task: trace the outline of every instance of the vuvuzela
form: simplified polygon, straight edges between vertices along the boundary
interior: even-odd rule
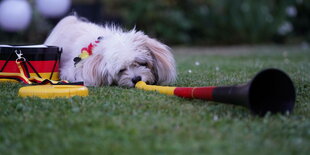
[[[272,69],[266,69],[258,73],[251,81],[246,84],[229,86],[221,86],[199,87],[174,87],[160,86],[148,85],[141,81],[136,84],[136,88],[145,90],[156,91],[160,93],[170,95],[174,95],[185,98],[192,98],[201,99],[218,102],[226,103],[248,107],[254,114],[260,115],[264,115],[268,112],[275,113],[292,113],[294,106],[296,97],[294,84],[288,75],[279,69]]]

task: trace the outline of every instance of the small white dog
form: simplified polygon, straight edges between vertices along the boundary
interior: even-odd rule
[[[149,37],[142,32],[134,29],[127,32],[115,26],[102,26],[92,23],[80,20],[77,16],[67,16],[58,23],[47,39],[44,44],[61,47],[63,50],[60,63],[60,78],[71,82],[84,81],[85,86],[94,86],[115,85],[127,87],[134,87],[135,83],[141,80],[149,84],[153,84],[164,85],[172,83],[176,80],[176,74],[175,61],[167,46]]]

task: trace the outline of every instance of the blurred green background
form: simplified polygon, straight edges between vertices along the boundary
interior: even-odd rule
[[[300,44],[307,45],[310,40],[310,0],[73,0],[68,14],[73,11],[87,18],[91,21],[102,24],[107,23],[116,23],[127,29],[135,28],[170,45],[200,45],[198,46],[213,45],[260,44]],[[43,16],[36,10],[35,1],[29,0],[33,13],[31,25],[25,30],[20,32],[6,32],[0,29],[0,44],[38,44],[43,43],[47,35],[60,18],[49,19]]]

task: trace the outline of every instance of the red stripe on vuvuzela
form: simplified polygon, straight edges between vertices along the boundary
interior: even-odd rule
[[[177,87],[176,89],[175,87],[174,93],[175,95],[180,97],[187,98],[192,98],[192,92],[193,88],[189,87]]]
[[[58,72],[59,70],[59,63],[54,60],[50,60],[52,61],[29,61],[33,67],[34,67],[37,72],[41,73],[45,73],[52,72],[54,70],[54,72]],[[17,66],[15,61],[9,61],[4,68],[5,69],[1,71],[3,72],[12,73],[18,73],[20,72]],[[1,70],[6,61],[4,60],[0,60],[0,68]],[[34,70],[27,64],[26,64],[28,69],[30,73],[34,73]],[[55,70],[54,67],[54,65],[56,65],[55,68]]]
[[[212,94],[215,87],[178,87],[174,90],[174,94],[177,96],[187,98],[194,98],[201,99],[212,100],[213,98]]]
[[[193,98],[204,99],[209,100],[213,100],[213,89],[216,87],[197,87],[193,89],[193,95],[192,93]]]

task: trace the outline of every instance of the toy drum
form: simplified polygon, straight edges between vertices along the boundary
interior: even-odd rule
[[[17,62],[23,62],[25,67],[25,72],[31,77],[36,77],[44,79],[53,80],[59,80],[59,65],[62,49],[58,47],[54,46],[37,45],[29,46],[18,46],[0,45],[0,72],[2,76],[0,77],[0,81],[11,81],[16,79],[9,77],[11,76],[5,76],[6,74],[10,75],[12,73],[20,73],[20,69],[18,67]]]

